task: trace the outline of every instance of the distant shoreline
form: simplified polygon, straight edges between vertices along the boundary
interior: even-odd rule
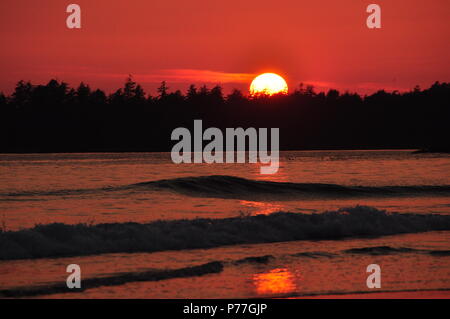
[[[103,153],[169,153],[171,150],[148,150],[138,149],[140,150],[132,149],[125,150],[123,149],[118,150],[116,149],[95,149],[91,150],[57,150],[39,151],[35,150],[27,151],[29,150],[7,151],[0,151],[0,155],[15,154],[80,154]],[[317,149],[292,149],[280,150],[280,152],[322,152],[355,151],[409,151],[413,154],[430,153],[450,153],[450,151],[435,151],[426,149],[412,148],[352,148],[354,149],[344,148],[341,149],[337,148],[319,148]]]

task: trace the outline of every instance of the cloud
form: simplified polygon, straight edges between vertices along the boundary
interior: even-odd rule
[[[95,68],[91,68],[83,66],[61,66],[51,71],[47,71],[46,67],[37,68],[36,73],[40,74],[45,73],[49,76],[62,76],[66,75],[77,76],[84,76],[86,81],[90,78],[103,79],[125,79],[130,74],[138,80],[144,83],[159,83],[162,81],[166,81],[174,83],[184,83],[188,82],[203,83],[247,83],[252,80],[258,74],[246,73],[237,73],[197,69],[162,69],[150,70],[144,73],[140,72],[135,72],[129,71],[128,73],[106,72]]]
[[[257,75],[248,73],[232,73],[208,70],[188,69],[167,69],[165,70],[160,70],[151,74],[135,74],[134,76],[142,82],[159,82],[165,80],[169,82],[176,83],[248,83]]]

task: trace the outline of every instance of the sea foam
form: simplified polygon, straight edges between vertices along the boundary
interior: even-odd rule
[[[34,228],[0,233],[0,260],[58,257],[126,252],[149,252],[217,247],[226,245],[251,244],[303,240],[337,240],[343,238],[390,235],[441,230],[450,230],[450,216],[435,214],[390,213],[371,207],[358,206],[315,214],[291,213],[280,212],[271,214],[220,219],[203,219],[158,221],[145,224],[135,223],[120,223],[89,225],[82,224],[72,225],[58,223],[34,226]]]

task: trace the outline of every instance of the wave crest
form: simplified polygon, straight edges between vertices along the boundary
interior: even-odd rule
[[[441,230],[450,230],[450,216],[434,214],[427,215],[390,213],[371,207],[358,206],[316,214],[288,213],[281,212],[273,214],[219,219],[204,219],[159,221],[146,224],[132,223],[121,223],[90,225],[81,224],[69,225],[59,223],[37,226],[31,229],[0,233],[0,260],[74,256],[107,253],[132,252],[149,252],[217,247],[226,245],[249,244],[303,240],[323,240],[353,237],[378,236]]]
[[[70,196],[95,195],[99,193],[118,192],[135,192],[170,191],[187,196],[232,199],[255,200],[269,200],[320,199],[334,199],[380,197],[419,196],[450,196],[450,185],[439,185],[435,186],[429,185],[407,186],[350,186],[334,184],[312,183],[300,183],[265,181],[256,180],[224,175],[186,177],[151,181],[128,185],[90,189],[65,189],[46,191],[29,191],[17,193],[0,194],[2,201],[21,201],[24,196],[28,200],[39,200],[39,197],[54,196]]]
[[[121,285],[132,282],[153,281],[168,280],[166,279],[193,277],[216,273],[220,273],[224,267],[222,263],[218,261],[212,262],[196,266],[174,269],[158,269],[141,272],[134,272],[124,273],[103,277],[96,277],[84,279],[83,280],[82,288],[70,290],[65,283],[56,283],[47,285],[32,287],[22,287],[0,290],[0,298],[10,298],[31,297],[43,295],[47,295],[61,293],[79,293],[89,289],[105,286],[114,286]]]
[[[414,249],[410,248],[402,247],[397,248],[388,246],[376,246],[374,247],[353,248],[351,249],[345,250],[345,253],[356,254],[380,255],[385,255],[392,254],[401,253],[420,252],[421,250]]]
[[[311,183],[297,183],[265,181],[252,180],[238,177],[219,175],[209,176],[187,177],[146,182],[133,185],[138,188],[149,188],[169,190],[189,196],[244,199],[255,198],[272,198],[277,199],[314,197],[325,198],[379,197],[433,195],[450,195],[450,185],[430,186],[432,185],[412,186],[382,186],[378,187],[362,186],[348,186],[333,184]]]

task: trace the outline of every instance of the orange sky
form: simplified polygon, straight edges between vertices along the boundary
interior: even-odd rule
[[[2,42],[0,53],[0,90],[9,93],[19,79],[30,80],[34,83],[43,83],[54,77],[76,86],[81,80],[107,91],[120,87],[128,74],[132,73],[150,94],[156,94],[155,88],[160,81],[166,80],[170,88],[185,90],[190,83],[212,85],[220,82],[227,90],[234,87],[247,90],[253,75],[264,72],[277,72],[286,78],[291,90],[301,82],[314,84],[320,88],[332,87],[365,93],[381,88],[407,90],[418,84],[425,87],[436,81],[450,81],[450,1],[446,0],[338,0],[226,0],[175,0],[161,1],[139,0],[70,0],[1,0],[0,5],[0,31]],[[68,14],[64,11],[69,3],[78,3],[82,9],[82,30],[68,30],[65,23]],[[371,30],[366,27],[366,6],[371,3],[378,3],[382,9],[382,30]]]

